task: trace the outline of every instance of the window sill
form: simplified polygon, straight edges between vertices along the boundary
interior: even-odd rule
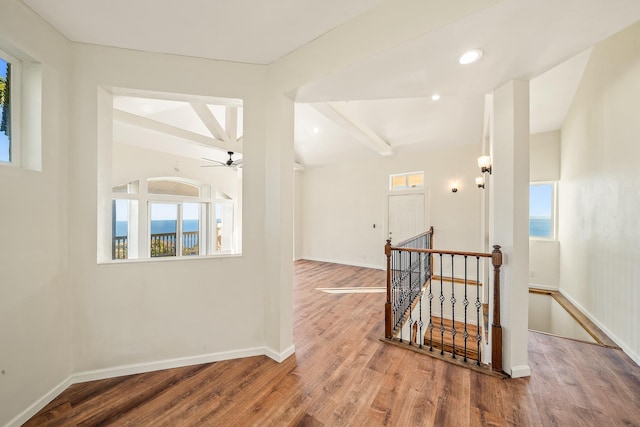
[[[529,239],[531,241],[550,242],[559,242],[559,240],[555,238],[534,237],[532,237],[530,236]]]
[[[241,258],[243,254],[224,254],[216,255],[194,256],[170,257],[141,258],[135,259],[130,259],[99,261],[96,263],[99,265],[119,265],[128,264],[151,263],[183,262],[188,262],[198,260],[226,259],[231,258]]]

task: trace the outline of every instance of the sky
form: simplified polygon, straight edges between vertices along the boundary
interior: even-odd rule
[[[164,203],[151,203],[151,221],[166,220],[177,220],[178,204]],[[183,203],[183,220],[195,220],[199,219],[199,203]],[[116,199],[116,221],[128,221],[128,200],[120,199]]]
[[[553,195],[553,184],[547,184],[543,185],[530,185],[530,217],[552,217]]]

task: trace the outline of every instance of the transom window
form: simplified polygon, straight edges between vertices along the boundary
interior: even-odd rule
[[[424,171],[418,172],[412,172],[400,174],[394,174],[390,175],[389,186],[389,190],[403,190],[420,188],[424,188]]]

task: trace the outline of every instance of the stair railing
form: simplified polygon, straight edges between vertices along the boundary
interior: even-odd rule
[[[436,250],[432,248],[433,238],[433,228],[428,232],[393,247],[388,239],[384,249],[387,257],[387,300],[385,304],[385,339],[397,340],[422,349],[427,347],[430,352],[440,348],[440,355],[449,354],[455,359],[461,355],[465,363],[470,358],[480,365],[482,361],[481,339],[488,338],[484,317],[493,309],[491,328],[491,370],[502,372],[502,332],[500,322],[500,270],[502,263],[502,253],[499,246],[495,245],[492,253],[484,253]],[[488,280],[483,279],[484,263],[490,261],[493,267],[494,292],[489,302],[484,302],[480,286],[489,285]],[[428,236],[428,247],[414,247],[419,239]]]
[[[432,256],[423,253],[406,251],[401,249],[409,249],[424,250],[432,248],[433,240],[433,226],[429,231],[406,240],[392,248],[390,239],[386,242],[385,253],[387,257],[387,301],[385,305],[385,336],[390,337],[393,331],[401,327],[413,304],[421,293],[424,286],[431,277]]]

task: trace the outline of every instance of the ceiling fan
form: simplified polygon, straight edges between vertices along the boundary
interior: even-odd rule
[[[231,167],[233,166],[238,167],[242,167],[242,159],[236,160],[234,162],[233,158],[234,152],[230,151],[228,151],[229,158],[226,162],[222,162],[215,160],[203,157],[202,159],[207,161],[216,163],[217,164],[203,165],[200,167]]]

